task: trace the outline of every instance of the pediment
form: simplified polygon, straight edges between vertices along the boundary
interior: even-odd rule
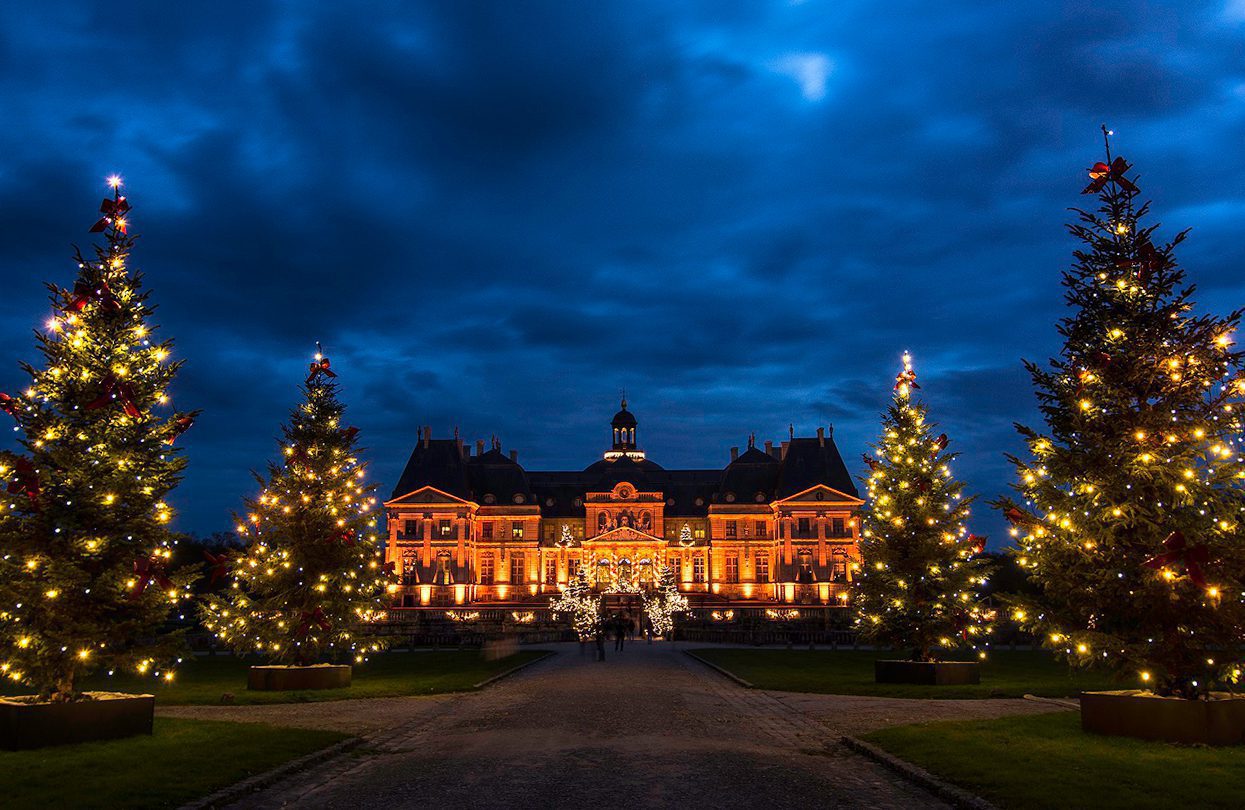
[[[859,498],[824,485],[817,485],[784,499],[775,502],[773,506],[796,504],[823,504],[834,503],[856,505],[861,505],[865,502]]]
[[[475,507],[474,503],[455,496],[431,486],[424,487],[385,502],[384,506],[388,507],[408,505],[418,505],[451,504],[464,506]]]
[[[664,539],[655,535],[631,527],[621,526],[585,540],[586,545],[597,543],[635,543],[639,542],[650,543],[666,543]]]

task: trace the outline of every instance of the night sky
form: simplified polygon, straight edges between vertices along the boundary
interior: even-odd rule
[[[73,283],[70,243],[86,244],[107,174],[124,176],[140,241],[132,265],[144,271],[184,369],[172,393],[177,407],[205,411],[184,442],[191,466],[174,499],[183,531],[223,531],[269,457],[317,339],[323,341],[385,497],[425,423],[440,437],[499,438],[528,468],[581,468],[600,457],[624,386],[650,458],[665,466],[723,466],[751,431],[776,442],[830,424],[850,469],[858,473],[904,349],[913,351],[926,400],[963,455],[955,468],[986,499],[1004,492],[1012,477],[1002,453],[1020,449],[1011,422],[1036,418],[1021,358],[1046,359],[1058,346],[1054,323],[1064,310],[1058,280],[1075,244],[1062,228],[1101,146],[1100,122],[1115,127],[1115,148],[1135,163],[1166,235],[1194,226],[1178,257],[1198,284],[1201,310],[1222,312],[1245,303],[1241,222],[1245,212],[1245,2],[930,2],[621,3],[363,4],[359,5],[216,3],[38,3],[7,12],[1,33],[0,391],[26,387],[16,361],[37,359],[30,333],[50,314],[42,282]],[[981,503],[972,527],[1003,543],[1003,522]]]

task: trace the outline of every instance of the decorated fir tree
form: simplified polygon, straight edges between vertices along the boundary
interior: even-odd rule
[[[906,354],[894,387],[893,399],[882,419],[883,434],[874,448],[878,457],[864,456],[871,471],[867,478],[868,506],[864,513],[860,543],[861,569],[853,595],[860,635],[871,642],[909,650],[914,661],[934,661],[951,648],[969,646],[975,649],[985,645],[991,611],[980,605],[978,594],[986,582],[988,562],[978,556],[983,550],[984,540],[966,532],[971,499],[962,496],[963,484],[954,479],[949,466],[957,454],[947,452],[948,438],[926,419],[926,407],[912,395],[918,387],[910,356]]]
[[[688,600],[679,590],[673,567],[667,564],[662,566],[657,587],[651,591],[644,591],[642,595],[644,610],[647,616],[654,635],[667,637],[672,633],[674,626],[674,617],[689,610]]]
[[[1160,694],[1193,697],[1240,678],[1245,627],[1245,546],[1242,521],[1244,465],[1239,451],[1242,399],[1241,354],[1231,348],[1241,312],[1222,317],[1194,314],[1192,292],[1172,252],[1186,234],[1156,243],[1154,225],[1142,224],[1148,212],[1126,160],[1111,155],[1108,140],[1106,161],[1093,165],[1084,193],[1096,195],[1097,209],[1082,211],[1070,231],[1082,244],[1062,279],[1071,313],[1058,324],[1064,347],[1048,368],[1028,363],[1046,425],[1042,432],[1020,426],[1032,457],[1012,460],[1019,473],[1022,502],[1000,501],[1019,541],[1016,556],[1041,591],[1037,598],[1015,604],[1013,618],[1077,666],[1102,666]]]
[[[586,567],[581,565],[576,575],[557,598],[551,601],[550,608],[552,614],[569,617],[579,640],[583,642],[590,640],[596,634],[600,621],[601,598],[593,593]]]
[[[237,531],[249,543],[237,559],[226,561],[233,579],[225,596],[210,596],[204,601],[204,624],[235,651],[261,654],[275,664],[308,665],[345,659],[360,663],[381,644],[368,630],[368,624],[383,615],[391,577],[382,559],[376,527],[374,485],[364,483],[366,465],[357,457],[356,429],[342,424],[343,410],[329,359],[318,352],[302,389],[304,398],[283,430],[283,463],[269,463],[266,477],[256,475],[262,493],[246,501],[249,514],[238,522]]]
[[[111,178],[112,195],[104,200],[92,233],[103,233],[105,244],[95,246],[89,258],[76,251],[77,277],[71,290],[49,284],[53,314],[37,341],[44,363],[23,366],[31,381],[24,393],[0,394],[0,408],[16,420],[22,453],[0,453],[0,613],[0,670],[8,679],[34,687],[42,698],[60,702],[80,699],[82,678],[95,670],[130,672],[168,678],[181,641],[163,628],[173,606],[188,596],[192,574],[169,571],[174,541],[168,525],[174,513],[165,499],[179,481],[185,462],[175,445],[176,437],[190,426],[196,414],[171,411],[169,390],[181,362],[170,360],[172,342],[157,339],[151,320],[154,310],[139,274],[128,266],[134,239],[129,232],[130,202],[120,193],[121,181]]]

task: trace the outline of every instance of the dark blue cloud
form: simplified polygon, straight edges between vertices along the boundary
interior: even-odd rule
[[[475,438],[497,433],[533,467],[582,467],[601,450],[618,388],[628,388],[649,453],[665,465],[720,465],[751,430],[775,440],[831,422],[850,464],[873,437],[900,351],[914,350],[934,417],[957,439],[970,489],[993,497],[1011,480],[1001,454],[1018,446],[1010,423],[1035,417],[1020,359],[1051,355],[1062,305],[1058,276],[1073,248],[1062,227],[1098,146],[1098,122],[1117,128],[1118,147],[1137,162],[1166,232],[1196,226],[1180,257],[1200,286],[1203,309],[1222,311],[1240,305],[1242,136],[1245,132],[1244,10],[1240,3],[1122,1],[1092,4],[807,2],[756,4],[391,3],[360,8],[221,2],[200,5],[48,3],[8,16],[0,35],[0,91],[7,122],[0,134],[0,241],[5,268],[0,333],[9,361],[0,389],[22,384],[13,361],[34,357],[29,335],[48,312],[41,281],[70,279],[69,242],[82,241],[106,174],[123,172],[143,237],[137,257],[161,305],[160,321],[187,362],[174,397],[206,413],[185,441],[193,464],[177,498],[186,529],[217,530],[252,485],[246,473],[269,457],[314,339],[329,345],[379,480],[391,484],[421,424]],[[979,530],[1001,534],[1000,522],[981,508]]]

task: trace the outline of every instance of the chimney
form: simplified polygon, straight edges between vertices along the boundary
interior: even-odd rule
[[[422,443],[424,448],[427,449],[429,445],[431,430],[430,426],[425,426],[423,429],[423,434]]]
[[[511,461],[518,463],[517,462],[517,458],[518,454],[517,450],[513,449],[509,451]]]
[[[773,444],[772,440],[766,440],[764,444],[766,455],[774,456],[773,448]]]
[[[820,426],[817,430],[817,434],[819,443],[819,446],[824,447],[825,445],[825,428]]]
[[[479,456],[483,455],[484,451],[484,440],[476,440],[476,455]]]
[[[739,448],[736,446],[730,448],[730,453],[731,461],[733,462],[737,460],[739,451]]]
[[[788,450],[789,444],[788,440],[781,443],[781,452],[779,456],[780,460],[784,460]]]

